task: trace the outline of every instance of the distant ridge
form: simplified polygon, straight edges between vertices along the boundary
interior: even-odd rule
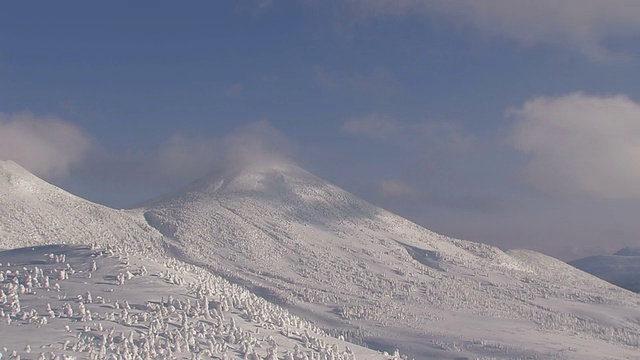
[[[640,248],[627,247],[619,251],[612,255],[601,255],[588,257],[570,262],[569,264],[584,271],[616,285],[634,292],[640,293]]]
[[[640,247],[627,247],[625,248],[624,248],[615,253],[614,255],[621,256],[640,256]]]

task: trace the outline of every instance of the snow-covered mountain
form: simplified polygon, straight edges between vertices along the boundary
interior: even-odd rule
[[[0,161],[0,248],[8,249],[47,244],[98,244],[124,247],[141,252],[161,253],[165,243],[162,234],[147,224],[138,214],[122,210],[116,210],[93,203],[73,195],[40,179],[12,161]]]
[[[23,358],[38,358],[40,353],[91,358],[125,357],[136,352],[142,357],[160,358],[200,356],[204,358],[246,358],[267,357],[276,343],[278,359],[330,358],[391,359],[384,355],[335,339],[340,337],[392,353],[396,347],[418,359],[561,359],[640,359],[640,296],[612,285],[545,255],[523,250],[505,252],[489,246],[441,236],[361,200],[294,165],[282,163],[265,164],[222,176],[203,179],[176,193],[129,211],[115,210],[83,200],[43,181],[11,162],[0,162],[0,247],[11,249],[0,254],[0,307],[4,320],[0,324],[0,354],[10,355],[13,350]]]
[[[172,195],[150,202],[138,210],[150,224],[171,239],[177,254],[192,263],[200,265],[286,307],[290,310],[354,341],[361,341],[372,347],[391,350],[396,347],[418,358],[454,359],[467,358],[502,359],[524,358],[537,359],[640,359],[640,316],[637,311],[640,296],[610,284],[550,257],[524,250],[504,252],[491,246],[449,238],[429,231],[407,220],[376,207],[291,164],[274,163],[255,166],[224,176],[203,179]]]
[[[308,320],[296,316],[237,285],[232,284],[201,267],[187,264],[170,255],[172,246],[162,234],[147,224],[140,213],[107,208],[74,196],[36,177],[13,162],[0,162],[0,247],[11,250],[0,251],[0,358],[5,359],[272,359],[302,360],[307,359],[400,359],[400,356],[387,355],[346,342],[331,335]]]
[[[640,294],[640,248],[625,248],[612,255],[604,255],[592,256],[570,262],[569,264],[577,268],[594,275],[611,283]]]

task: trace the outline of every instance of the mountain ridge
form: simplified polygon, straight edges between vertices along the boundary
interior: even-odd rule
[[[562,359],[637,359],[640,342],[640,324],[636,309],[640,297],[542,254],[526,250],[503,251],[491,246],[443,236],[370,204],[296,166],[262,166],[196,181],[184,190],[151,202],[149,206],[125,211],[112,209],[78,198],[25,172],[17,165],[0,163],[0,245],[12,248],[58,243],[87,244],[96,243],[119,247],[129,254],[140,253],[187,263],[236,282],[334,334],[391,353],[397,348],[418,359],[455,359],[462,358],[499,359],[525,358]]]
[[[457,349],[462,356],[486,356],[490,358],[508,358],[517,354],[542,353],[521,337],[492,335],[493,326],[512,333],[516,326],[534,339],[544,335],[539,331],[567,331],[563,337],[567,344],[576,342],[569,332],[584,332],[591,339],[605,347],[603,340],[624,348],[640,343],[640,331],[626,312],[614,316],[615,321],[597,325],[603,317],[599,303],[627,308],[639,301],[633,295],[582,272],[558,260],[531,251],[519,250],[504,252],[494,247],[440,235],[366,202],[298,167],[277,168],[263,166],[221,178],[207,178],[139,210],[151,225],[183,245],[182,251],[187,260],[208,265],[210,269],[266,295],[301,316],[313,319],[321,324],[361,333],[360,341],[389,350],[397,341],[406,343],[401,350],[417,358],[440,357],[450,349]],[[632,329],[614,339],[600,335],[596,328],[614,328],[617,321]],[[579,351],[575,358],[601,358],[607,353],[599,346]],[[505,348],[499,353],[474,342],[479,338]],[[549,345],[552,341],[550,337],[543,353],[559,355],[563,348]],[[578,303],[583,307],[579,315],[566,311]],[[462,336],[453,329],[454,320],[466,329]],[[487,326],[479,319],[491,319],[492,326]],[[465,314],[467,320],[460,319],[459,314]]]
[[[640,294],[640,249],[627,247],[618,251],[612,255],[596,255],[572,261],[568,263],[575,267],[600,278],[613,284]]]
[[[0,248],[15,248],[51,244],[89,244],[94,243],[129,248],[142,252],[151,252],[159,254],[164,252],[164,239],[161,233],[147,224],[139,214],[123,210],[118,210],[94,203],[72,194],[39,178],[12,161],[0,161]]]

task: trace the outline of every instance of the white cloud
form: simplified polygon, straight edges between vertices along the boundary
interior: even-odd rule
[[[92,146],[92,139],[73,124],[55,117],[39,117],[27,112],[22,113],[4,114],[0,113],[0,159],[15,161],[36,174],[46,177],[63,177],[67,176],[71,168],[81,163]]]
[[[593,0],[482,0],[476,1],[458,0],[350,0],[338,3],[343,15],[353,22],[364,22],[376,18],[414,16],[424,16],[434,19],[448,21],[460,29],[469,29],[487,35],[512,40],[524,45],[546,44],[567,47],[596,61],[625,58],[629,55],[614,51],[605,45],[606,41],[611,39],[637,37],[640,33],[640,3],[633,1],[615,0],[611,1]]]
[[[521,108],[508,111],[511,116],[515,117],[516,122],[510,134],[510,142],[516,149],[530,156],[530,161],[523,172],[523,178],[537,189],[556,194],[564,193],[585,194],[600,198],[640,199],[640,105],[624,95],[608,96],[592,96],[581,93],[575,93],[555,98],[542,97],[529,100]]]

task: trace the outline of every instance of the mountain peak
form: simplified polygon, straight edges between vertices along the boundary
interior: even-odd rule
[[[218,171],[193,182],[184,188],[166,197],[151,202],[155,203],[180,198],[187,196],[191,199],[196,198],[233,196],[254,195],[259,194],[263,197],[278,198],[282,199],[295,197],[310,189],[331,188],[338,189],[326,181],[307,171],[291,162],[285,161],[270,161],[266,162],[256,162],[246,166],[222,171]]]
[[[285,173],[298,170],[302,170],[299,166],[290,161],[282,159],[272,159],[270,160],[253,162],[244,166],[240,172],[241,173],[257,173],[274,172],[278,172]]]
[[[640,247],[625,247],[614,254],[614,255],[619,256],[640,256]]]
[[[216,183],[221,180],[224,182],[223,187],[239,191],[250,191],[269,190],[274,181],[281,180],[285,178],[298,178],[302,177],[306,179],[314,177],[311,173],[290,162],[280,161],[269,161],[267,162],[253,163],[244,167],[240,170],[228,172],[223,176],[211,176],[204,179],[206,181],[210,181],[214,180]]]

